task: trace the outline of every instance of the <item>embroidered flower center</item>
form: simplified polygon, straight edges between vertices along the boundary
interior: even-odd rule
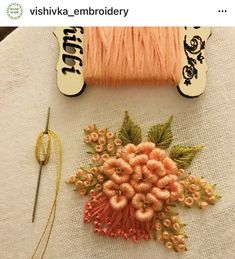
[[[120,168],[116,167],[115,170],[116,173],[120,175],[122,172],[122,170]]]
[[[143,207],[146,208],[150,206],[148,202],[148,201],[145,200],[144,203]]]
[[[115,191],[118,196],[121,196],[122,195],[122,191],[119,189],[118,189]]]

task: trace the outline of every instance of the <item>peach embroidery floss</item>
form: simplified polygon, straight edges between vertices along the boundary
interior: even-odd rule
[[[215,191],[215,185],[208,183],[204,178],[191,175],[186,171],[195,156],[202,148],[201,146],[184,146],[178,145],[171,147],[170,152],[165,150],[170,147],[173,138],[171,127],[172,117],[164,124],[159,124],[150,128],[147,139],[143,141],[140,127],[134,123],[126,112],[122,127],[118,133],[114,133],[107,130],[100,130],[94,125],[85,128],[85,143],[89,139],[88,145],[91,149],[92,163],[88,168],[80,168],[77,173],[68,179],[68,183],[73,184],[81,195],[89,194],[89,198],[84,207],[84,223],[91,223],[95,233],[111,237],[119,237],[136,242],[153,238],[164,244],[167,249],[173,249],[177,252],[187,251],[186,244],[187,235],[184,230],[185,225],[181,222],[177,210],[177,206],[182,205],[188,208],[195,206],[202,209],[214,204],[221,198]],[[104,143],[102,150],[97,155],[100,137]],[[112,144],[112,151],[108,148]],[[92,141],[92,136],[96,136]]]
[[[118,86],[135,84],[142,85],[167,85],[178,86],[181,78],[182,66],[182,29],[178,27],[86,27],[84,31],[84,76],[85,82],[89,85],[111,85]]]

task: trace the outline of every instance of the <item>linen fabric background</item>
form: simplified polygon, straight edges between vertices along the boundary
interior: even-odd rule
[[[19,28],[0,43],[0,190],[0,259],[18,259],[30,257],[45,225],[53,199],[55,183],[55,160],[53,156],[48,165],[43,168],[42,179],[35,223],[31,224],[31,218],[39,166],[34,158],[34,146],[37,135],[45,124],[47,107],[51,106],[50,128],[58,132],[62,140],[63,150],[63,163],[61,189],[59,194],[57,215],[46,258],[118,259],[149,258],[173,259],[178,258],[189,259],[231,259],[235,258],[235,174],[234,170],[235,154],[235,136],[234,132],[235,122],[235,28],[212,28],[212,35],[207,44],[208,83],[205,93],[198,98],[188,99],[181,96],[176,89],[170,87],[146,88],[142,87],[113,88],[89,86],[81,96],[72,98],[64,96],[58,91],[56,84],[56,66],[58,55],[57,40],[53,34],[54,28]],[[173,126],[174,144],[204,144],[206,149],[194,160],[190,170],[193,174],[205,177],[209,182],[217,183],[217,190],[222,196],[221,201],[205,210],[193,209],[180,209],[181,218],[186,225],[188,252],[180,255],[167,250],[160,244],[153,240],[140,242],[138,245],[120,238],[112,239],[94,234],[91,225],[83,225],[83,206],[87,198],[81,198],[65,181],[79,166],[86,165],[89,160],[83,140],[83,128],[90,123],[95,123],[100,127],[107,127],[116,132],[121,125],[125,109],[128,110],[133,119],[139,123],[146,134],[151,125],[165,121],[170,115],[174,116]]]

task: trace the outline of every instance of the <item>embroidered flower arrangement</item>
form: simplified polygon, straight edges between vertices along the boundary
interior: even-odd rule
[[[220,197],[215,191],[215,185],[209,184],[203,177],[196,177],[186,172],[196,154],[201,150],[202,146],[184,146],[178,145],[174,146],[167,152],[173,138],[171,127],[172,117],[164,124],[159,124],[151,127],[148,133],[146,142],[142,142],[142,136],[140,127],[134,123],[126,112],[120,132],[116,134],[106,129],[98,129],[95,124],[88,126],[85,130],[85,141],[92,151],[87,152],[92,155],[90,167],[86,168],[81,167],[75,174],[68,179],[69,183],[74,184],[81,195],[89,195],[89,200],[85,205],[84,222],[93,224],[94,232],[107,236],[114,237],[118,236],[138,242],[142,239],[148,240],[152,237],[164,244],[166,248],[173,249],[177,252],[187,251],[185,241],[187,237],[184,231],[184,225],[180,220],[175,206],[182,205],[189,208],[195,206],[204,209],[210,204],[214,204]]]

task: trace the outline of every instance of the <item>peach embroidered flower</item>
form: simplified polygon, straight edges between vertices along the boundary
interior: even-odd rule
[[[119,159],[113,158],[109,158],[104,164],[103,169],[103,173],[109,177],[111,179],[118,184],[120,184],[128,181],[130,177],[129,175],[132,173],[132,169],[130,165],[122,159],[120,157]]]
[[[131,185],[127,183],[123,183],[119,185],[114,182],[115,181],[109,180],[103,184],[103,192],[111,199],[109,199],[111,207],[116,210],[118,210],[122,209],[127,205],[128,199],[130,199],[135,193],[135,192]]]
[[[129,162],[130,159],[134,157],[137,150],[136,146],[133,144],[128,144],[124,147],[126,148],[121,149],[119,153],[118,152],[118,156],[119,156],[126,161]]]
[[[147,193],[146,195],[142,193],[137,193],[132,199],[132,205],[137,209],[135,213],[136,218],[140,221],[142,222],[149,221],[153,218],[154,214],[154,211],[160,211],[163,205],[161,201],[154,197],[151,193]]]
[[[136,218],[142,222],[151,220],[154,216],[154,212],[162,209],[163,205],[170,201],[174,201],[181,197],[183,188],[179,182],[177,174],[178,170],[176,164],[166,154],[159,149],[155,148],[155,144],[151,142],[144,142],[136,146],[132,144],[126,145],[119,153],[120,158],[110,158],[106,160],[103,166],[103,172],[111,181],[107,181],[108,185],[112,183],[112,187],[118,188],[118,184],[127,183],[136,193],[134,197],[132,197],[131,203],[137,210],[135,214]],[[129,197],[125,199],[121,196],[120,201],[123,207]],[[116,205],[119,201],[116,195],[112,200]],[[108,195],[108,190],[103,192]]]
[[[209,204],[214,204],[220,197],[215,190],[215,185],[209,184],[205,179],[193,176],[185,171],[198,151],[202,150],[202,146],[187,146],[177,145],[171,148],[169,153],[165,151],[170,145],[173,139],[171,128],[172,116],[166,123],[156,125],[150,128],[147,137],[148,141],[142,142],[142,135],[140,127],[134,123],[126,111],[124,120],[118,134],[105,129],[99,129],[93,124],[84,129],[85,135],[85,141],[90,148],[91,162],[87,168],[81,167],[75,174],[68,179],[68,183],[74,184],[77,191],[82,195],[89,195],[89,201],[85,204],[84,215],[84,222],[93,224],[94,233],[112,237],[119,237],[137,242],[142,239],[148,240],[152,235],[167,248],[179,252],[187,251],[185,241],[187,237],[184,231],[184,227],[175,208],[180,203],[187,207],[197,206],[202,209],[206,208]]]
[[[163,161],[166,156],[167,156],[165,151],[163,150],[158,148],[154,148],[150,154],[149,156],[151,160],[152,159],[159,161]]]
[[[139,144],[136,149],[138,153],[139,152],[140,153],[149,155],[155,147],[155,144],[151,142],[143,142]]]

